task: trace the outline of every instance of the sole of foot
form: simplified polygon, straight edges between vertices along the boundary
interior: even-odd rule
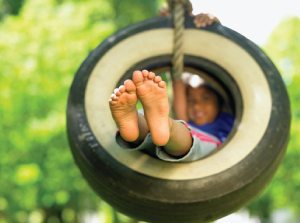
[[[143,106],[144,110],[145,118],[151,134],[154,144],[158,146],[162,146],[166,145],[169,140],[170,135],[169,116],[169,105],[166,84],[161,78],[161,77],[156,75],[152,72],[146,70],[141,71],[134,71],[132,79],[136,87],[136,93]]]
[[[131,142],[135,141],[139,137],[138,120],[138,116],[136,107],[137,99],[136,88],[134,83],[130,80],[126,80],[120,87],[115,89],[109,100],[109,104],[112,116],[116,123],[119,129],[121,137],[126,141]]]

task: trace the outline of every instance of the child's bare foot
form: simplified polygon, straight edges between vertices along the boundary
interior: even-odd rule
[[[136,88],[137,95],[143,105],[145,116],[154,144],[161,146],[165,145],[169,140],[170,135],[169,116],[169,106],[167,93],[166,88],[166,82],[162,81],[160,76],[156,76],[153,72],[149,72],[146,70],[141,71],[135,71],[132,78]]]
[[[112,116],[116,123],[119,129],[121,137],[126,141],[131,142],[136,141],[139,135],[138,122],[138,118],[136,106],[137,101],[136,88],[134,84],[131,80],[126,80],[123,85],[118,88],[114,90],[114,92],[109,100],[109,103]]]

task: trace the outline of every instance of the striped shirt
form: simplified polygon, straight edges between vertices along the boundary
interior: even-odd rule
[[[188,126],[191,130],[191,134],[203,141],[208,142],[215,143],[213,144],[219,145],[225,141],[231,131],[232,128],[234,123],[234,117],[230,114],[223,112],[218,115],[214,122],[203,125],[198,125],[194,123],[191,121],[188,122]]]

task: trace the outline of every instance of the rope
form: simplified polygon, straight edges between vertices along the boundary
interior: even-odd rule
[[[169,0],[168,3],[169,3],[169,7],[172,11],[174,26],[173,54],[172,63],[172,78],[175,79],[180,79],[183,72],[184,62],[183,41],[183,36],[185,27],[184,26],[184,20],[185,12],[191,13],[192,10],[192,6],[189,0]]]

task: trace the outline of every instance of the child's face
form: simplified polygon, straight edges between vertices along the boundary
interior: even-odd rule
[[[187,107],[189,119],[198,125],[202,125],[207,124],[213,122],[216,118],[219,112],[219,108],[217,95],[206,87],[192,88],[191,87],[188,89],[188,93],[187,97],[188,101],[188,105]]]

